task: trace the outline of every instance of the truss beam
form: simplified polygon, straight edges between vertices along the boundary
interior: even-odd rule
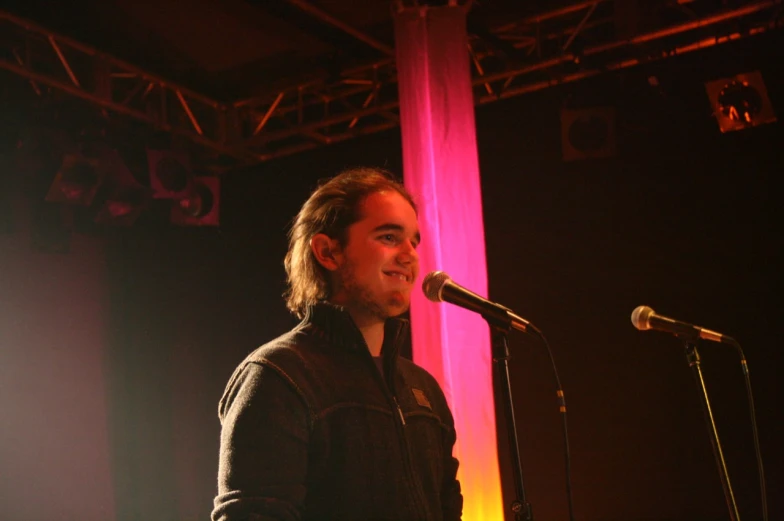
[[[397,78],[394,60],[388,57],[371,64],[342,71],[337,78],[307,81],[270,94],[228,103],[220,103],[69,39],[0,11],[0,33],[10,35],[0,41],[0,67],[27,79],[37,93],[44,86],[58,89],[108,110],[143,121],[157,128],[188,137],[195,143],[215,153],[234,158],[238,163],[252,164],[396,127],[398,122]],[[493,46],[477,37],[471,39],[467,50],[473,65],[476,103],[480,105],[569,82],[742,39],[782,27],[784,22],[779,15],[784,0],[745,0],[733,9],[718,9],[713,2],[679,0],[677,5],[689,3],[690,16],[686,21],[625,38],[615,37],[614,2],[607,0],[582,1],[491,29],[493,36],[521,50],[522,62],[495,53]]]
[[[613,1],[595,0],[582,2],[522,19],[492,30],[495,35],[526,51],[532,59],[526,63],[504,63],[499,68],[498,58],[489,45],[477,38],[469,42],[468,51],[473,64],[476,102],[480,105],[595,76],[608,71],[618,70],[723,44],[781,27],[783,22],[775,19],[776,10],[782,7],[782,0],[746,1],[739,7],[730,10],[704,9],[687,21],[622,39],[614,37]],[[265,118],[266,132],[241,137],[246,147],[266,149],[267,158],[289,155],[289,142],[299,136],[303,138],[291,151],[297,152],[322,145],[307,137],[316,132],[330,143],[348,139],[363,126],[357,122],[366,121],[368,126],[363,133],[390,127],[379,124],[384,115],[394,115],[398,107],[395,63],[386,59],[370,65],[343,71],[339,80],[331,82],[311,81],[297,85],[268,97],[263,96],[240,101],[233,104],[243,117],[253,121]],[[679,0],[695,7],[699,0]],[[578,36],[582,38],[580,50],[574,47]],[[361,102],[374,94],[371,103]],[[578,68],[576,72],[566,72],[566,68]],[[268,111],[275,101],[275,110]]]
[[[291,4],[303,11],[327,24],[332,26],[350,35],[356,39],[376,49],[386,55],[390,56],[394,56],[394,49],[382,42],[338,19],[305,0],[286,0]]]
[[[213,152],[230,156],[242,162],[256,161],[261,159],[249,149],[230,144],[227,115],[232,106],[221,103],[73,40],[55,33],[8,13],[0,11],[0,33],[4,36],[0,44],[0,68],[28,79],[39,96],[41,84],[61,91],[110,111],[142,121],[160,130],[182,135]]]

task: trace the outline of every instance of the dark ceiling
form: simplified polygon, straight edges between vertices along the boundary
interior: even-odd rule
[[[391,0],[186,0],[121,0],[111,1],[81,0],[53,2],[42,0],[21,0],[8,7],[9,12],[30,20],[54,32],[67,36],[175,82],[222,101],[229,101],[265,92],[318,75],[385,58],[389,54],[364,42],[332,23],[354,29],[392,51],[394,47],[392,12],[395,3]],[[471,5],[471,17],[490,26],[572,2],[552,1],[489,0]]]
[[[39,93],[41,85],[100,107],[106,113],[121,114],[168,133],[184,137],[218,164],[251,164],[398,126],[393,11],[403,5],[409,6],[417,0],[215,0],[140,0],[48,2],[44,0],[15,0],[0,11],[0,67],[22,77]],[[782,26],[782,0],[532,0],[487,0],[468,3],[469,49],[477,105],[487,103],[641,64],[779,30]]]

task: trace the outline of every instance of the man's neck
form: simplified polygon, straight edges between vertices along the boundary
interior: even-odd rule
[[[362,327],[361,325],[359,328],[364,338],[370,352],[372,356],[376,357],[380,356],[384,339],[384,326],[382,322],[381,324],[375,324]]]
[[[375,357],[380,356],[384,339],[384,321],[375,316],[371,317],[360,313],[349,311],[354,322],[362,334],[364,338],[371,355]]]

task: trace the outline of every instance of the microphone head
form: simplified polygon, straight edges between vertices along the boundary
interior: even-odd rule
[[[632,324],[639,330],[646,330],[651,329],[650,321],[650,317],[656,312],[650,307],[642,305],[643,306],[639,306],[633,310],[631,317]]]
[[[442,302],[441,293],[444,286],[451,279],[444,271],[432,271],[424,279],[422,285],[423,292],[428,300],[435,302]]]

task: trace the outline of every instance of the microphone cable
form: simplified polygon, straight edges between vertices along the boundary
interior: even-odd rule
[[[754,444],[758,472],[763,521],[768,521],[768,511],[766,485],[763,463],[761,452],[757,422],[749,370],[745,355],[739,343],[733,339],[729,338],[729,343],[737,349],[741,359],[741,365],[744,377]]]
[[[529,330],[534,333],[540,338],[546,349],[551,363],[554,378],[556,385],[556,392],[562,423],[562,431],[564,443],[564,457],[566,490],[568,506],[569,521],[575,521],[571,471],[571,458],[568,432],[567,411],[565,397],[552,350],[548,340],[539,329],[530,324]]]

